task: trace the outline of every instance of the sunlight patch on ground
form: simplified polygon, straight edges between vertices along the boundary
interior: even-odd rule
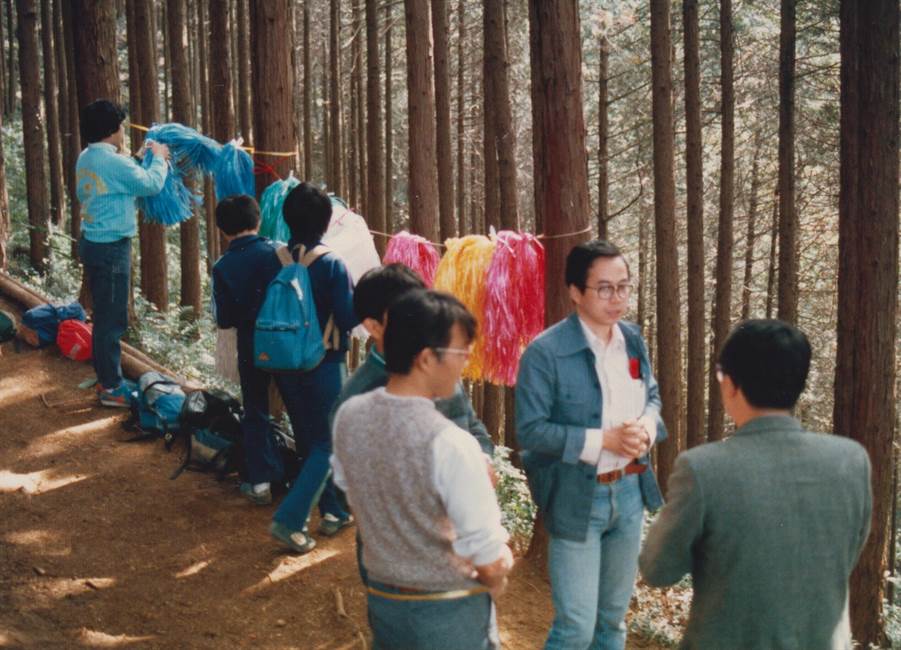
[[[25,639],[9,630],[0,628],[0,648],[11,647],[23,647]]]
[[[197,574],[208,566],[212,562],[209,560],[203,560],[195,563],[183,570],[175,574],[175,577],[178,579],[186,577]]]
[[[59,599],[69,598],[112,587],[116,584],[116,578],[93,577],[89,578],[55,578],[47,576],[36,581],[31,581],[19,587],[15,593],[18,607],[24,610],[52,608]]]
[[[278,564],[274,570],[257,583],[243,590],[242,593],[246,595],[256,593],[323,561],[341,553],[335,549],[319,549],[300,556],[285,556]]]
[[[111,635],[103,632],[82,628],[79,633],[78,640],[81,645],[92,647],[118,647],[149,640],[156,638],[152,635],[142,636],[132,636],[124,634],[116,635]]]
[[[21,546],[33,546],[38,548],[32,550],[48,556],[66,556],[71,554],[71,548],[59,532],[45,529],[34,529],[30,530],[23,530],[7,533],[3,539],[9,543]]]
[[[117,423],[120,419],[119,415],[112,416],[90,421],[83,424],[63,428],[39,437],[30,442],[23,455],[27,458],[38,458],[62,452],[70,445],[81,442]]]
[[[21,491],[27,494],[35,495],[45,493],[88,478],[88,475],[73,475],[54,478],[49,477],[53,470],[41,470],[25,474],[21,474],[6,470],[0,470],[0,493]]]

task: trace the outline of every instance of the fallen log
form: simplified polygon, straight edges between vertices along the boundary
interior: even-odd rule
[[[121,346],[122,351],[121,360],[122,370],[126,377],[135,380],[146,372],[153,371],[159,372],[175,378],[186,392],[200,389],[200,385],[183,377],[179,377],[141,351],[123,342]],[[51,301],[4,272],[0,272],[0,294],[19,305],[26,310]]]

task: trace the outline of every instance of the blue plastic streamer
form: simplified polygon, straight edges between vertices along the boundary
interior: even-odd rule
[[[233,142],[229,142],[223,146],[218,154],[216,162],[212,171],[215,182],[215,192],[217,201],[225,197],[238,194],[255,195],[255,182],[253,172],[254,163],[252,157]]]
[[[259,234],[277,241],[288,242],[290,238],[290,231],[283,218],[283,206],[288,193],[301,182],[292,174],[286,180],[276,180],[265,189],[260,199],[261,217],[261,222]]]
[[[191,218],[194,206],[201,203],[202,197],[198,194],[193,193],[184,182],[185,171],[177,164],[171,164],[162,189],[158,194],[139,198],[137,202],[139,209],[143,212],[145,220],[167,226],[180,223]],[[152,162],[153,158],[152,152],[148,150],[144,157],[142,166],[147,169]]]

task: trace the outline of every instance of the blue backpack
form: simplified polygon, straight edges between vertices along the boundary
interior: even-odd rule
[[[82,306],[76,301],[66,305],[43,304],[28,310],[22,315],[22,324],[36,334],[36,346],[43,347],[56,343],[59,325],[62,321],[72,319],[84,322],[86,318],[86,313]]]
[[[299,262],[295,262],[287,246],[276,250],[283,267],[268,286],[265,298],[256,320],[254,334],[254,367],[271,372],[303,372],[311,370],[320,364],[328,349],[338,349],[339,333],[335,326],[333,316],[329,318],[323,334],[320,327],[313,296],[308,267],[330,250],[326,246],[319,245],[308,251],[300,245],[298,256]]]
[[[184,392],[175,380],[155,371],[150,371],[141,375],[138,384],[139,392],[137,400],[131,403],[132,416],[124,425],[127,430],[135,431],[136,435],[127,442],[163,437],[167,443],[171,442],[180,427],[180,416],[186,397]]]

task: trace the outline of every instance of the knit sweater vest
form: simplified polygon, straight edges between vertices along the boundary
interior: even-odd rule
[[[363,544],[363,562],[372,580],[393,585],[428,590],[448,590],[474,587],[478,584],[468,577],[473,566],[455,554],[452,548],[455,532],[433,483],[434,467],[432,444],[436,436],[454,425],[437,411],[433,402],[426,398],[392,396],[381,388],[348,400],[336,414],[334,432],[334,452],[342,466],[348,488],[347,493],[355,515]]]

